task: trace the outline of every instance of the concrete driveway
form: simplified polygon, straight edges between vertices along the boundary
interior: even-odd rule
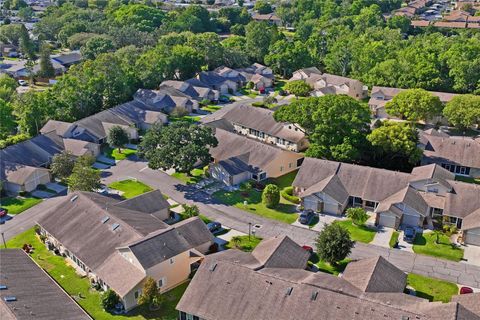
[[[399,249],[403,250],[404,251],[412,252],[413,254],[413,244],[411,243],[409,243],[403,240],[404,235],[404,231],[402,230],[400,230],[400,233],[398,238],[399,244]]]
[[[394,229],[381,226],[377,228],[377,231],[373,240],[371,243],[372,244],[388,248],[390,247],[389,243],[392,235],[394,231]]]
[[[464,262],[475,265],[480,266],[480,246],[468,245],[467,245],[463,247],[464,251],[464,260],[461,261]]]

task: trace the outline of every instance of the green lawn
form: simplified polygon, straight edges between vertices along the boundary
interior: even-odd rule
[[[261,241],[263,239],[252,235],[249,240],[249,238],[248,234],[244,236],[239,236],[233,237],[231,241],[226,244],[225,247],[227,249],[237,249],[248,252],[252,251]]]
[[[201,108],[201,110],[213,113],[213,112],[217,111],[222,108],[221,107],[216,105],[207,105],[209,106],[205,106]]]
[[[50,276],[56,280],[61,287],[70,295],[96,320],[125,320],[160,319],[165,320],[176,319],[178,313],[174,308],[188,285],[184,284],[166,293],[166,301],[161,309],[153,312],[149,311],[147,307],[140,307],[136,308],[126,315],[113,315],[104,311],[101,305],[101,293],[95,290],[91,289],[90,282],[87,278],[79,276],[72,267],[66,265],[64,258],[55,255],[46,249],[45,245],[38,240],[32,228],[12,239],[7,242],[7,248],[20,248],[26,243],[32,244],[34,248],[34,252],[31,256],[42,268],[48,272]]]
[[[228,192],[221,190],[213,194],[213,197],[219,201],[261,216],[290,224],[297,220],[298,216],[295,212],[295,206],[281,197],[281,203],[275,208],[271,209],[266,207],[262,202],[261,197],[261,193],[253,189],[246,191],[240,191]],[[247,206],[244,205],[244,201],[247,201]]]
[[[8,210],[8,214],[15,215],[20,213],[34,206],[42,201],[41,199],[35,198],[12,197],[8,197],[6,198],[1,198],[0,205],[1,203],[1,207],[5,208]]]
[[[190,175],[188,175],[185,173],[176,172],[172,174],[171,175],[171,176],[176,178],[187,184],[193,184],[198,182],[202,180],[204,176],[204,170],[202,169],[197,169],[199,168],[191,170]]]
[[[123,191],[123,197],[127,199],[132,198],[139,195],[153,190],[151,187],[139,181],[128,179],[129,180],[124,180],[111,183],[108,187],[114,189],[121,191]]]
[[[338,263],[338,264],[334,266],[329,263],[323,261],[319,261],[316,265],[321,272],[337,275],[340,273],[344,271],[347,265],[347,264],[352,260],[347,258],[339,262]]]
[[[449,282],[435,279],[415,274],[408,274],[407,279],[407,284],[415,289],[417,296],[423,298],[427,299],[431,301],[436,301],[449,302],[452,296],[458,294],[458,288],[456,284]]]
[[[350,233],[352,240],[359,241],[359,242],[368,243],[372,241],[375,235],[376,231],[365,226],[358,226],[352,223],[353,222],[350,219],[346,220],[341,220],[334,222],[346,228]]]
[[[107,157],[112,159],[119,160],[123,160],[127,158],[132,155],[136,154],[137,150],[130,149],[126,148],[122,148],[120,153],[118,149],[119,148],[113,148],[107,147],[104,152]]]
[[[256,93],[252,90],[244,88],[241,88],[238,92],[251,98],[252,98],[252,99],[257,97],[257,93]]]
[[[280,189],[285,189],[283,188],[291,186],[298,172],[298,170],[291,172],[280,177],[276,178],[271,178],[267,184],[269,183],[273,183],[277,185]]]
[[[398,239],[399,235],[399,232],[398,231],[394,231],[392,234],[391,238],[389,242],[390,249],[391,248],[393,248]]]
[[[171,122],[177,122],[182,121],[191,123],[195,123],[201,120],[202,119],[198,116],[190,116],[186,115],[188,116],[178,117],[173,117],[171,116],[167,119]]]
[[[455,175],[455,180],[469,183],[480,184],[480,178],[476,178],[470,177],[461,176],[457,175],[456,177]]]
[[[441,234],[439,237],[439,244],[436,243],[436,235],[433,233],[427,233],[425,234],[417,234],[414,242],[413,249],[415,253],[427,255],[454,261],[460,261],[463,257],[464,250],[460,248],[453,247],[448,236]]]

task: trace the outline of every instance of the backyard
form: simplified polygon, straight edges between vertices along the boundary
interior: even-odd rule
[[[463,176],[456,175],[455,178],[455,180],[469,183],[480,184],[480,178],[476,178]]]
[[[198,116],[193,116],[185,115],[187,116],[177,117],[169,116],[168,120],[170,121],[168,122],[178,122],[182,121],[183,122],[196,123],[200,121],[202,119]]]
[[[351,239],[355,241],[363,242],[364,243],[368,243],[372,241],[376,233],[376,231],[367,227],[368,226],[358,226],[354,224],[353,223],[350,219],[346,220],[338,220],[334,222],[334,223],[338,224],[347,229],[350,233]]]
[[[109,188],[121,191],[123,192],[122,196],[127,199],[132,198],[139,195],[153,190],[151,187],[137,180],[130,179],[126,179],[128,180],[125,180],[114,182],[108,185]]]
[[[351,260],[352,259],[347,258],[338,262],[335,266],[329,263],[322,260],[319,260],[318,254],[314,253],[310,259],[310,262],[314,264],[318,269],[318,271],[331,274],[333,275],[337,275],[345,270],[345,269],[347,265]]]
[[[456,247],[452,245],[448,236],[444,234],[439,234],[439,244],[436,243],[436,237],[435,233],[431,232],[432,233],[417,234],[413,246],[413,250],[415,253],[427,255],[454,261],[459,261],[463,258],[464,250]]]
[[[20,213],[34,206],[42,201],[41,199],[30,197],[8,197],[4,198],[1,198],[0,205],[1,207],[6,209],[8,210],[8,214],[13,215],[19,214]]]
[[[449,302],[452,296],[458,294],[458,288],[456,284],[449,282],[435,279],[423,276],[416,274],[408,274],[407,279],[407,285],[415,289],[416,293],[416,296],[427,299],[433,301]]]
[[[113,315],[104,311],[101,305],[101,293],[91,288],[90,282],[87,278],[79,276],[74,269],[66,264],[64,258],[55,255],[46,249],[45,245],[39,240],[32,228],[18,235],[7,242],[7,247],[12,248],[21,248],[25,243],[32,244],[34,248],[34,253],[30,256],[39,265],[70,295],[95,319],[108,320],[112,319],[121,320],[161,319],[164,320],[176,319],[178,314],[175,307],[186,288],[188,284],[184,284],[166,293],[166,298],[163,307],[158,311],[153,312],[148,310],[148,307],[139,307],[133,310],[128,315]]]
[[[201,110],[213,113],[214,112],[219,110],[223,107],[216,105],[206,105],[208,106],[201,107]]]
[[[246,236],[236,236],[232,238],[232,240],[225,245],[225,249],[238,249],[246,252],[250,252],[261,242],[262,238],[258,237],[251,235],[253,236],[244,235]]]
[[[204,177],[204,171],[205,170],[196,168],[190,171],[190,176],[185,173],[179,172],[175,172],[171,174],[171,176],[182,181],[183,182],[187,184],[193,184],[197,183],[203,179]]]
[[[123,160],[137,153],[137,150],[130,149],[126,148],[122,148],[120,153],[118,149],[119,148],[113,148],[109,147],[104,150],[105,155],[109,158],[117,160]]]

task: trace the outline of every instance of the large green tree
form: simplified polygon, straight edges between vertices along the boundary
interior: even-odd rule
[[[114,45],[112,40],[108,36],[102,35],[97,35],[99,36],[94,36],[88,39],[85,44],[81,47],[81,51],[83,58],[88,59],[95,59],[99,54],[109,52],[114,50]]]
[[[14,115],[13,114],[13,108],[10,103],[2,99],[0,99],[0,139],[4,139],[8,136],[13,133],[16,127],[16,120]]]
[[[461,129],[465,129],[471,127],[475,125],[480,125],[480,96],[472,95],[456,95],[452,100],[447,103],[445,109],[444,107],[443,113],[450,123],[455,126]]]
[[[275,42],[278,38],[278,34],[277,30],[275,26],[271,26],[265,22],[261,22],[251,21],[246,27],[246,45],[248,52],[249,56],[254,60],[261,63],[264,61],[264,57],[268,54],[269,46]]]
[[[139,155],[147,159],[149,167],[153,169],[174,169],[179,172],[189,173],[197,162],[204,163],[208,163],[210,160],[209,148],[217,146],[218,142],[213,133],[212,128],[204,126],[199,126],[185,122],[174,122],[167,126],[155,125],[147,132],[139,146]]]
[[[152,32],[161,25],[165,17],[164,12],[160,9],[142,4],[131,4],[127,5],[124,5],[119,8],[111,13],[112,20],[122,26],[132,26],[137,29],[141,31]]]
[[[334,264],[346,258],[351,251],[354,245],[354,241],[351,240],[349,231],[340,225],[335,223],[332,224],[328,225],[327,224],[324,228],[319,234],[316,241],[317,252],[320,259],[329,263]]]
[[[66,180],[72,173],[75,165],[75,158],[70,152],[64,151],[64,152],[57,154],[52,158],[52,162],[50,168],[51,171],[54,176],[62,180]]]
[[[91,192],[101,187],[100,177],[100,171],[91,168],[91,161],[81,158],[83,159],[77,159],[71,174],[67,180],[69,189],[73,191],[87,191]]]
[[[284,87],[284,88],[287,92],[296,96],[297,97],[306,97],[312,92],[313,88],[307,83],[303,80],[292,80],[294,81],[289,81]]]
[[[115,148],[118,148],[119,153],[121,153],[121,148],[125,146],[129,141],[129,137],[128,134],[125,129],[120,126],[116,125],[116,126],[111,127],[109,131],[108,132],[107,141],[109,145]]]
[[[423,89],[410,89],[401,92],[394,97],[391,101],[387,102],[385,107],[388,114],[400,117],[407,120],[416,122],[421,120],[426,121],[433,118],[433,117],[441,115],[443,105],[438,97]]]
[[[308,49],[303,42],[297,41],[293,42],[285,40],[279,40],[272,45],[269,49],[269,53],[265,57],[265,63],[272,67],[275,72],[283,75],[284,77],[291,76],[294,71],[304,67],[312,65],[312,59]]]
[[[307,156],[321,158],[325,158],[338,161],[352,161],[361,158],[363,152],[367,144],[366,136],[369,132],[370,113],[367,107],[350,97],[345,95],[327,95],[319,98],[311,97],[306,99],[293,101],[290,105],[280,107],[274,114],[275,120],[298,124],[303,131],[307,134],[310,142],[310,146],[306,153]]]
[[[39,67],[40,67],[39,71],[37,72],[37,76],[44,78],[51,78],[55,76],[55,70],[53,66],[53,64],[50,57],[50,50],[49,45],[45,43],[41,46]]]

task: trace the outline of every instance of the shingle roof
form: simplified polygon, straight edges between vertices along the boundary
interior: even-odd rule
[[[456,302],[462,305],[469,310],[475,313],[480,315],[480,293],[470,293],[472,294],[456,295],[452,297],[452,302]]]
[[[350,282],[364,292],[397,292],[401,293],[405,290],[407,276],[404,272],[400,270],[381,256],[380,256],[349,263],[343,273],[342,278]]]
[[[37,265],[33,261],[26,253],[19,249],[2,249],[0,252],[0,284],[8,288],[4,290],[0,290],[0,308],[5,310],[16,319],[21,320],[25,319],[52,320],[62,319],[69,320],[82,320],[91,318],[52,278]],[[14,296],[17,301],[9,302],[4,301],[5,296]],[[3,319],[5,314],[1,313]]]
[[[480,185],[473,184],[456,181],[449,181],[453,188],[454,192],[446,194],[445,201],[444,215],[453,216],[461,218],[464,218],[476,210],[480,208]]]
[[[310,187],[301,194],[301,198],[318,192],[323,192],[325,193],[340,203],[343,203],[349,199],[349,195],[338,176],[334,174],[322,180]]]
[[[379,107],[383,107],[390,100],[399,93],[406,90],[406,89],[387,87],[373,86],[371,92],[371,97],[368,103],[369,105]],[[439,97],[441,102],[445,103],[451,100],[455,95],[455,94],[444,92],[429,91],[432,95]],[[386,99],[382,100],[376,99],[373,95],[378,93],[382,93]]]
[[[256,248],[252,251],[252,255],[266,268],[298,268],[302,269],[306,267],[310,254],[287,236],[281,236],[264,240],[259,243]]]
[[[216,112],[203,118],[201,123],[209,123],[217,120],[224,119],[231,123],[264,132],[272,136],[281,138],[293,142],[297,142],[305,138],[305,134],[298,130],[286,128],[288,124],[275,121],[273,117],[273,111],[244,104],[233,104],[235,105],[223,107],[220,112]]]
[[[480,156],[474,156],[480,154],[480,143],[478,139],[474,139],[467,137],[452,137],[448,138],[429,135],[422,135],[428,142],[424,151],[424,158],[426,161],[450,163],[475,168],[480,168]]]
[[[149,214],[154,214],[165,209],[171,207],[167,201],[163,196],[160,190],[153,190],[129,199],[124,200],[115,204],[115,206],[137,211]],[[168,215],[164,218],[167,219]]]
[[[49,170],[45,168],[32,167],[10,162],[0,161],[0,179],[3,180],[20,185],[23,185],[34,173],[49,174]]]
[[[72,52],[64,54],[54,55],[52,55],[52,59],[56,60],[59,63],[63,65],[67,64],[71,64],[79,62],[82,60],[82,56],[80,52],[81,51],[72,51]]]
[[[228,159],[219,161],[218,165],[222,167],[228,174],[232,176],[240,174],[246,172],[257,173],[261,170],[259,168],[255,168],[249,165],[248,166],[249,153],[229,158]]]
[[[418,213],[424,217],[427,213],[428,205],[420,193],[410,186],[408,186],[397,192],[393,194],[380,202],[377,207],[375,211],[378,212],[383,212],[391,209],[396,204],[402,203],[414,209]],[[393,213],[398,212],[397,210]]]
[[[449,188],[451,187],[447,180],[454,180],[455,175],[449,171],[436,164],[423,165],[425,166],[416,167],[412,169],[412,173],[413,177],[412,177],[411,181],[434,179],[439,182],[446,187]]]
[[[213,244],[214,238],[212,234],[208,229],[205,223],[198,217],[192,217],[174,224],[173,226],[184,239],[188,242],[190,247],[198,249],[201,246],[209,242]]]
[[[56,134],[62,137],[65,135],[68,130],[72,128],[72,123],[54,120],[48,120],[46,124],[40,129],[40,133],[45,134],[49,132],[55,131]]]

